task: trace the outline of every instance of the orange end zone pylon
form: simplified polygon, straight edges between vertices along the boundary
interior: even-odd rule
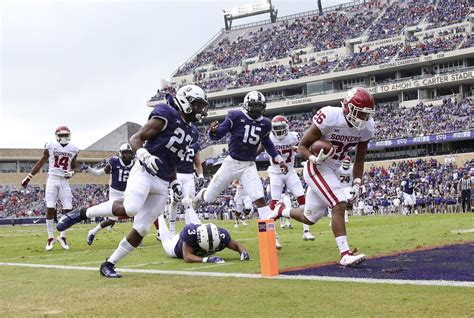
[[[260,261],[261,275],[266,276],[275,276],[279,274],[278,263],[278,259],[275,240],[275,226],[273,220],[258,220],[258,233],[259,247]]]

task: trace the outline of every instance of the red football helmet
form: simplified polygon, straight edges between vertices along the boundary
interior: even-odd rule
[[[351,157],[349,156],[345,156],[342,161],[341,165],[344,170],[348,170],[350,167],[351,161]]]
[[[272,120],[272,131],[275,136],[279,139],[282,139],[288,135],[289,129],[289,123],[286,117],[281,115],[276,115]]]
[[[60,144],[64,145],[69,143],[71,139],[71,133],[69,128],[65,126],[60,126],[55,130],[56,139]]]
[[[365,128],[369,119],[374,112],[375,104],[373,97],[367,89],[360,87],[354,87],[348,91],[346,98],[341,102],[345,116],[348,122],[357,129],[360,130]]]

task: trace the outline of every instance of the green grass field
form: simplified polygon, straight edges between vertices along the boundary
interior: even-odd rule
[[[87,231],[95,225],[81,225],[69,230],[70,251],[63,251],[58,243],[52,252],[43,251],[46,239],[45,226],[6,227],[0,228],[0,262],[97,267],[97,271],[87,271],[0,266],[1,296],[0,316],[41,316],[50,315],[65,316],[158,316],[162,317],[203,316],[211,317],[264,316],[298,316],[305,317],[328,316],[474,316],[474,288],[460,287],[443,287],[378,284],[210,277],[125,273],[122,279],[110,280],[99,277],[98,266],[116,247],[119,241],[130,229],[131,223],[116,225],[112,232],[101,231],[91,247],[85,243]],[[445,215],[432,215],[372,217],[352,217],[348,227],[349,243],[370,257],[393,252],[465,241],[474,241],[474,232],[458,234],[457,230],[474,228],[474,214],[449,214]],[[160,245],[151,234],[144,240],[144,245],[120,263],[118,268],[171,270],[202,272],[259,273],[258,246],[255,220],[246,227],[233,228],[231,222],[217,221],[218,225],[229,229],[233,238],[242,242],[248,249],[252,258],[251,262],[240,262],[238,254],[230,250],[224,250],[218,254],[226,260],[225,264],[187,264],[182,261],[166,257]],[[280,269],[338,260],[338,252],[329,224],[329,219],[325,218],[311,229],[317,238],[314,242],[302,242],[301,224],[294,223],[295,230],[278,230],[284,248],[279,253]]]

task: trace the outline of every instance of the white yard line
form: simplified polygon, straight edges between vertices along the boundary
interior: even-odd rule
[[[459,234],[470,233],[474,233],[474,228],[472,229],[464,229],[452,230],[451,233]]]
[[[258,274],[232,273],[208,272],[179,271],[173,270],[160,270],[142,269],[120,268],[118,272],[129,273],[154,274],[169,275],[180,275],[202,277],[221,277],[242,278],[263,279],[290,280],[306,280],[332,282],[346,282],[357,283],[380,284],[406,285],[429,286],[434,286],[467,287],[474,288],[474,282],[456,281],[448,281],[440,280],[436,281],[426,280],[407,280],[385,279],[357,278],[334,277],[328,276],[310,276],[302,275],[298,276],[280,275],[272,277],[265,277]],[[98,271],[97,267],[89,267],[58,265],[37,264],[19,263],[8,263],[0,262],[0,266],[22,267],[52,269],[73,270]]]

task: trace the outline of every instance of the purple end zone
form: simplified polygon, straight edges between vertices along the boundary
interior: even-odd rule
[[[362,278],[389,279],[424,280],[443,280],[466,281],[474,281],[474,242],[452,245],[425,250],[416,251],[368,259],[357,267],[353,268],[345,268],[339,265],[327,265],[299,270],[286,271],[281,274],[286,275],[307,275]]]

